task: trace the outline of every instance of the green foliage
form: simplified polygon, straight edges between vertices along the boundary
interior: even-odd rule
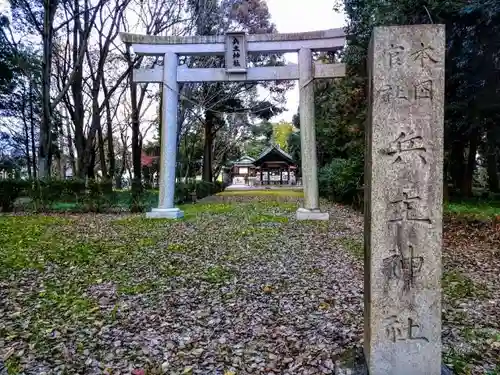
[[[15,56],[8,40],[5,36],[8,32],[7,30],[9,22],[8,18],[0,13],[0,97],[4,94],[9,94],[12,90],[14,86],[14,81],[16,73],[18,69],[15,62]]]
[[[264,196],[287,197],[295,197],[299,198],[304,196],[303,190],[299,189],[267,189],[263,190],[230,190],[219,193],[218,195],[223,196],[245,196],[254,197]]]
[[[23,180],[9,179],[0,180],[0,207],[3,212],[11,212],[14,206],[14,203],[19,196],[25,191],[29,188],[29,182]]]
[[[252,126],[251,131],[251,139],[246,142],[244,149],[245,154],[253,158],[257,159],[266,147],[270,146],[273,133],[273,126],[269,121],[264,121],[256,125]]]
[[[464,299],[469,298],[485,298],[489,296],[488,289],[483,285],[476,285],[471,279],[460,273],[456,271],[444,272],[442,283],[443,285],[443,290],[446,295],[454,300]]]
[[[203,279],[209,283],[218,284],[223,283],[231,279],[234,275],[234,271],[228,268],[219,265],[215,265],[208,268],[205,272]]]
[[[216,182],[212,183],[203,181],[195,181],[197,182],[185,183],[177,183],[175,187],[175,200],[177,205],[183,203],[192,201],[191,194],[196,191],[196,198],[199,199],[221,192],[223,190],[223,186],[221,182]]]
[[[362,179],[363,165],[359,159],[333,159],[331,162],[320,169],[318,175],[320,195],[333,200],[346,203],[351,203],[360,206],[362,199],[361,183]]]
[[[488,186],[493,191],[499,191],[498,173],[500,169],[500,133],[496,130],[499,119],[499,106],[497,98],[500,87],[498,79],[498,48],[492,47],[500,44],[500,3],[495,0],[443,0],[338,0],[335,8],[343,8],[348,16],[347,34],[354,36],[348,39],[347,47],[341,54],[320,56],[320,60],[328,62],[343,61],[347,67],[347,75],[344,79],[335,81],[319,81],[315,83],[315,105],[317,137],[318,161],[321,167],[336,158],[362,158],[364,151],[364,125],[367,119],[368,86],[367,58],[369,41],[374,27],[381,26],[423,24],[437,23],[446,25],[446,71],[445,134],[445,182],[448,178],[455,189],[459,190],[461,195],[472,196],[473,176],[478,163],[488,171]],[[479,158],[467,158],[468,154],[477,154]]]
[[[140,179],[134,178],[132,179],[131,194],[130,204],[129,206],[130,212],[134,213],[138,212],[142,212],[146,209],[145,208],[143,204],[143,196],[144,191],[141,180]]]
[[[87,210],[91,212],[102,212],[105,210],[115,206],[116,204],[116,196],[113,191],[112,186],[112,181],[107,181],[99,182],[91,180],[88,184],[88,193],[86,196],[86,202]]]
[[[362,260],[364,256],[364,246],[362,242],[355,238],[345,237],[343,237],[339,239],[339,241],[340,245],[345,249],[351,253],[355,258]]]
[[[475,200],[462,200],[464,201],[453,202],[447,203],[445,207],[445,212],[448,213],[466,217],[473,218],[480,220],[485,219],[490,219],[500,217],[500,201],[495,201],[483,202]]]
[[[290,133],[287,141],[288,147],[288,152],[289,154],[297,165],[298,167],[297,173],[299,177],[301,174],[301,150],[300,131],[296,131],[298,132],[294,132]]]
[[[421,0],[338,0],[335,7],[344,9],[348,16],[347,34],[354,36],[348,39],[347,47],[342,53],[320,55],[319,60],[325,62],[345,62],[347,67],[347,76],[341,80],[315,82],[315,107],[318,166],[327,166],[335,159],[360,159],[361,163],[364,156],[364,127],[367,120],[368,99],[367,95],[368,75],[367,69],[368,45],[374,27],[381,26],[441,23],[446,25],[447,42],[446,47],[445,158],[445,183],[449,179],[461,195],[471,196],[474,173],[478,163],[487,171],[489,189],[495,192],[499,190],[498,175],[500,168],[500,133],[496,129],[500,119],[498,102],[496,98],[500,89],[497,67],[494,62],[498,60],[498,48],[491,47],[500,43],[500,5],[499,1]],[[323,176],[321,183],[331,184],[319,188],[330,197],[340,195],[334,185],[346,180]],[[477,153],[480,158],[467,158],[468,153]]]
[[[55,202],[80,202],[86,196],[86,188],[84,180],[72,179],[62,180],[52,179],[50,180],[36,180],[31,183],[31,188],[28,193],[29,196],[32,200],[33,206],[36,211],[41,210],[48,210]]]
[[[258,138],[264,138],[267,144],[268,143],[270,142],[273,135],[273,124],[268,121],[264,121],[256,125],[252,126],[251,131],[253,137]]]
[[[132,207],[132,212],[141,212],[157,205],[159,195],[154,191],[141,189],[141,194],[136,196],[130,191],[113,191],[111,181],[99,181],[89,180],[86,185],[82,180],[73,179],[63,180],[38,180],[33,182],[26,180],[6,179],[0,181],[0,206],[3,212],[9,212],[15,207],[17,198],[25,198],[31,203],[18,209],[29,208],[36,212],[45,211],[105,212],[118,210],[122,211]],[[195,192],[198,199],[221,192],[224,186],[219,182],[209,183],[198,181],[186,184],[177,182],[175,192],[175,203],[179,204],[191,201],[191,193]],[[135,204],[130,203],[136,198]]]
[[[290,135],[293,131],[294,128],[292,124],[284,122],[280,122],[276,124],[273,124],[273,135],[274,143],[279,145],[282,150],[288,151],[289,147],[288,142]]]

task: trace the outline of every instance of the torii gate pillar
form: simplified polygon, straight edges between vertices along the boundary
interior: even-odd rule
[[[160,173],[159,194],[159,206],[146,214],[147,218],[160,218],[175,219],[182,218],[185,214],[178,208],[174,207],[174,194],[175,190],[177,145],[177,123],[179,91],[177,78],[178,54],[171,52],[167,52],[164,57],[162,92],[162,120]]]
[[[300,124],[301,129],[300,133],[301,143],[301,165],[302,179],[304,187],[304,207],[298,209],[296,215],[298,220],[329,220],[329,213],[319,211],[319,197],[317,171],[317,158],[315,128],[314,103],[314,92],[313,81],[314,77],[312,55],[312,51],[307,48],[301,48],[298,54],[299,76],[299,92]]]

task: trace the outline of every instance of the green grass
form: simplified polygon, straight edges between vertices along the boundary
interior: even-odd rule
[[[247,190],[227,190],[217,194],[217,195],[222,196],[253,196],[257,197],[262,196],[291,197],[295,197],[300,198],[304,196],[303,189],[283,189],[279,189]]]
[[[346,237],[342,237],[338,239],[340,246],[344,248],[352,254],[355,258],[359,259],[363,259],[364,255],[364,247],[363,243],[360,240],[353,238]]]
[[[474,283],[471,279],[461,273],[457,271],[448,271],[444,272],[442,280],[443,291],[446,296],[454,301],[469,298],[485,298],[489,296],[489,292],[487,288],[483,285],[478,285]]]
[[[218,265],[214,265],[216,266],[211,266],[206,269],[203,275],[203,279],[207,282],[214,284],[220,284],[230,280],[236,272],[226,267]]]
[[[116,296],[145,294],[161,299],[161,289],[175,281],[189,283],[203,282],[216,285],[231,281],[237,274],[236,268],[230,266],[232,250],[242,238],[237,233],[249,227],[249,236],[276,234],[278,229],[257,228],[258,223],[273,221],[281,225],[287,222],[285,215],[293,209],[293,205],[276,202],[222,203],[188,204],[179,206],[185,213],[184,220],[147,219],[141,214],[116,219],[103,215],[84,214],[79,217],[64,217],[37,215],[16,216],[6,215],[0,216],[0,283],[7,282],[9,286],[6,292],[11,303],[20,309],[14,325],[0,327],[0,335],[8,346],[28,331],[30,336],[24,337],[41,355],[50,355],[53,345],[50,336],[54,331],[70,329],[77,326],[116,320],[120,314],[118,306],[106,311],[101,309],[99,301],[88,292],[98,285],[114,285]],[[13,357],[8,363],[10,373],[17,373],[17,361]],[[214,250],[219,254],[219,258],[213,258]]]
[[[255,214],[251,216],[250,217],[250,223],[254,224],[265,223],[287,223],[289,220],[287,216],[280,216],[268,214],[264,214],[258,213],[260,214]]]
[[[469,200],[471,201],[451,202],[445,205],[445,212],[450,214],[474,218],[479,219],[489,219],[494,218],[500,215],[500,202],[496,201],[479,201]]]
[[[461,348],[450,348],[443,356],[444,362],[452,367],[455,374],[460,375],[471,375],[473,370],[473,364],[480,365],[484,363],[484,352],[479,348],[489,348],[492,342],[500,342],[500,331],[488,329],[481,329],[473,327],[465,327],[460,330],[460,334],[465,342],[466,342],[472,345],[469,349],[467,345]],[[484,372],[485,375],[500,375],[500,363],[497,363],[494,369]],[[464,350],[466,348],[469,350]]]

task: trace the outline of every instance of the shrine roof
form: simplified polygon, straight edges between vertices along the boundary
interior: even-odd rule
[[[279,145],[272,145],[263,150],[259,157],[255,160],[255,164],[257,165],[264,161],[263,159],[264,159],[273,152],[289,163],[294,163],[292,156],[280,148]]]

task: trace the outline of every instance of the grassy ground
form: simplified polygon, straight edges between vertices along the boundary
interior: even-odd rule
[[[247,191],[227,192],[199,204],[182,206],[187,216],[181,221],[149,220],[140,215],[121,214],[109,215],[76,214],[0,216],[0,358],[10,374],[74,374],[128,374],[139,369],[148,374],[174,374],[263,373],[304,374],[331,373],[335,361],[347,349],[359,346],[362,335],[362,219],[359,214],[342,206],[326,205],[332,219],[328,222],[298,223],[294,218],[298,195],[271,190],[272,194],[251,196]],[[500,267],[499,228],[487,224],[465,225],[458,219],[445,224],[444,271],[443,339],[445,360],[459,374],[500,374],[500,287],[497,280]]]
[[[459,202],[451,202],[445,205],[445,211],[450,214],[455,215],[465,216],[478,219],[489,219],[493,218],[500,217],[500,202],[496,201],[463,201]]]
[[[344,345],[353,345],[359,334],[360,298],[354,299],[350,309],[333,309],[336,291],[352,294],[353,279],[359,279],[359,268],[348,266],[342,276],[333,272],[342,264],[349,264],[349,257],[322,244],[329,232],[324,224],[307,224],[294,221],[296,201],[215,202],[183,206],[186,217],[181,221],[149,220],[139,215],[109,215],[73,214],[0,217],[0,356],[10,374],[36,374],[45,373],[128,374],[135,369],[143,369],[147,373],[192,374],[213,374],[231,370],[240,375],[253,367],[260,373],[297,368],[296,375],[332,368],[334,357]],[[353,315],[342,320],[337,314]]]
[[[222,196],[243,196],[256,197],[260,196],[281,197],[304,197],[303,189],[289,189],[281,188],[279,189],[271,189],[265,190],[267,189],[257,190],[227,190],[217,194],[217,195]]]

